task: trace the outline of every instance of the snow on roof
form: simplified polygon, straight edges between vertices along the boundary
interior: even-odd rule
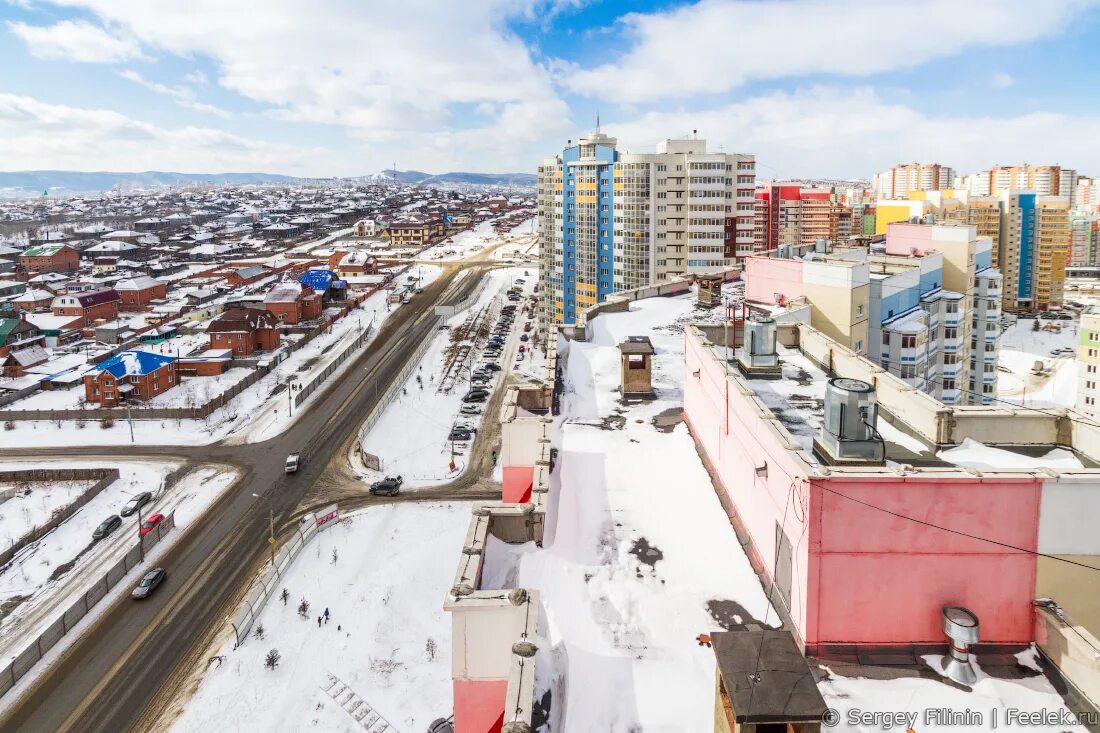
[[[98,365],[92,372],[108,372],[117,378],[128,376],[140,376],[149,374],[177,360],[173,357],[145,351],[124,351]]]
[[[1062,448],[1055,448],[1039,456],[1022,455],[1014,452],[986,445],[980,442],[967,438],[960,445],[938,452],[938,457],[956,465],[970,468],[996,470],[1051,468],[1058,471],[1070,471],[1083,468],[1083,464],[1072,451]]]
[[[115,289],[119,291],[143,290],[159,286],[162,283],[154,278],[147,276],[137,276],[139,277],[130,278],[118,281],[115,285]]]
[[[267,294],[264,299],[264,303],[271,303],[294,302],[304,295],[309,295],[303,291],[308,287],[298,282],[282,282],[275,285]]]

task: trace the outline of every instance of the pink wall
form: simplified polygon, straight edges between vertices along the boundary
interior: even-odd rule
[[[534,473],[534,466],[504,466],[502,473],[502,498],[503,502],[524,503],[530,501],[532,492]]]
[[[686,336],[684,405],[686,418],[714,476],[724,504],[751,538],[754,566],[770,577],[775,560],[776,526],[781,523],[793,547],[791,611],[796,633],[806,644],[851,643],[894,645],[943,641],[939,613],[944,604],[964,604],[980,617],[983,642],[1028,642],[1033,634],[1030,604],[1035,592],[1036,565],[1034,555],[1020,553],[899,518],[844,498],[851,497],[905,516],[1034,551],[1037,545],[1041,482],[1030,479],[998,480],[976,478],[941,480],[926,478],[830,476],[810,479],[789,451],[759,419],[753,400],[727,381],[721,364],[689,331]],[[756,467],[766,464],[767,476],[757,476]]]
[[[748,301],[775,304],[775,293],[781,293],[791,300],[804,295],[801,261],[761,257],[746,257],[744,261],[745,296]]]
[[[886,241],[886,253],[890,255],[909,256],[913,255],[922,256],[932,247],[932,236],[933,228],[927,225],[904,223],[892,223],[887,226]]]
[[[455,733],[497,733],[502,730],[507,680],[461,680],[455,679],[453,683],[455,717],[454,721]]]

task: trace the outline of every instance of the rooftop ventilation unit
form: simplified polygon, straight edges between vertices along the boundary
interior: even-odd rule
[[[736,362],[739,369],[744,375],[750,378],[777,379],[782,376],[776,346],[776,322],[771,317],[744,321],[744,341]]]
[[[780,244],[777,248],[777,254],[778,258],[783,259],[792,259],[792,249],[791,245],[787,244]]]
[[[827,252],[827,247],[828,243],[826,239],[822,238],[818,238],[815,242],[815,253],[826,254]]]
[[[859,380],[847,378],[832,378],[826,385],[824,405],[824,422],[820,436],[814,440],[814,452],[826,463],[837,465],[853,465],[884,462],[885,453],[884,442],[877,430],[877,407],[874,388],[871,384]]]
[[[942,668],[945,675],[955,682],[966,685],[973,685],[976,681],[976,674],[969,660],[969,647],[979,641],[979,621],[975,614],[962,606],[947,606],[942,609],[943,630],[949,641],[949,653],[943,659]]]

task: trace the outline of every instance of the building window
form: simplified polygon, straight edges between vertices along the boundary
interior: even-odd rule
[[[882,336],[882,344],[889,347],[890,343],[891,334],[887,331],[883,331]]]

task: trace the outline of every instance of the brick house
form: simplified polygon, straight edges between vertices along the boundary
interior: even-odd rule
[[[33,288],[25,291],[13,299],[11,302],[15,310],[26,313],[42,313],[49,312],[52,303],[56,296],[48,290],[37,288]]]
[[[119,281],[114,286],[120,296],[122,310],[128,311],[141,309],[152,301],[167,298],[167,284],[148,276],[140,276]]]
[[[271,274],[271,272],[267,267],[256,265],[239,268],[230,272],[225,278],[228,285],[234,287],[238,287],[253,283]]]
[[[360,250],[354,250],[349,252],[339,251],[332,254],[329,259],[329,267],[343,277],[377,273],[377,261],[374,256]]]
[[[227,310],[210,324],[207,329],[210,339],[209,349],[230,349],[235,357],[247,356],[259,351],[272,351],[279,346],[278,320],[269,310],[249,307],[234,307]]]
[[[428,221],[401,221],[391,223],[384,232],[383,236],[389,239],[392,245],[396,247],[406,246],[411,247],[423,247],[429,243],[434,230]]]
[[[23,318],[2,318],[0,322],[0,362],[4,377],[19,377],[24,375],[24,368],[42,363],[48,359],[48,355],[44,348],[44,337],[40,329]]]
[[[117,406],[121,401],[137,400],[144,401],[164,393],[178,384],[177,364],[174,357],[142,351],[125,351],[105,361],[84,375],[85,395],[86,401],[109,407]]]
[[[42,273],[51,272],[75,272],[79,266],[79,251],[67,244],[44,244],[27,248],[19,256],[17,266],[17,274],[21,279],[25,280]]]
[[[71,294],[58,295],[51,303],[51,312],[57,316],[70,316],[74,318],[74,325],[85,327],[91,325],[98,319],[111,320],[118,318],[121,299],[119,293],[112,288],[99,288],[94,290]]]
[[[264,305],[281,323],[292,325],[318,318],[323,311],[322,296],[307,285],[297,282],[282,282],[276,284],[265,296]]]

